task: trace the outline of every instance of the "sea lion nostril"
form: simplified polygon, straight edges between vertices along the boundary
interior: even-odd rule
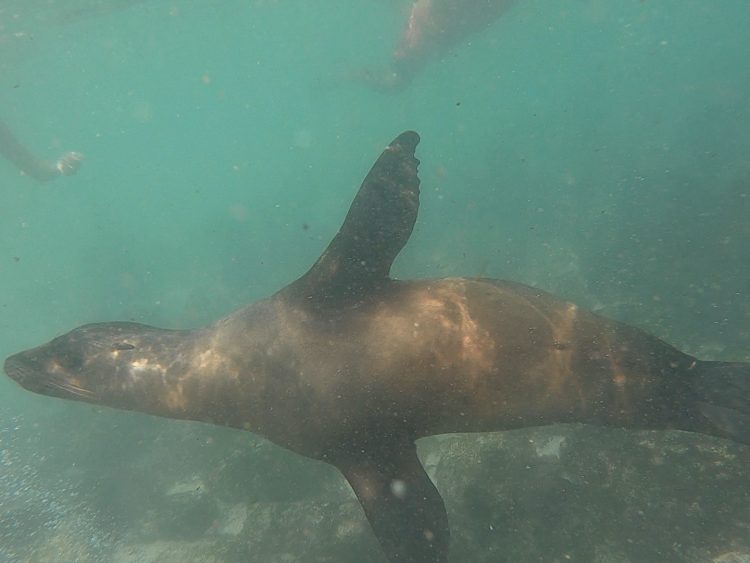
[[[18,369],[17,363],[14,359],[14,357],[10,357],[5,360],[4,365],[4,370],[9,377],[16,379],[15,374],[17,373]]]
[[[6,359],[4,363],[4,370],[9,377],[19,383],[27,379],[30,374],[30,371],[21,358],[15,355]]]

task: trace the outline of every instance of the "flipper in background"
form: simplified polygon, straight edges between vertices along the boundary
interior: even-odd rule
[[[750,444],[750,364],[713,361],[697,361],[691,371],[692,377],[691,387],[696,399],[699,412],[711,426],[709,429],[699,430],[746,444]]]

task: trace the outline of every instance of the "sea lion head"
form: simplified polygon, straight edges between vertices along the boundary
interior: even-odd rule
[[[38,347],[21,352],[7,358],[4,365],[5,372],[18,383],[28,390],[45,395],[131,410],[144,410],[144,402],[157,398],[153,395],[165,386],[181,359],[174,349],[189,331],[170,331],[130,322],[112,322],[81,326]]]

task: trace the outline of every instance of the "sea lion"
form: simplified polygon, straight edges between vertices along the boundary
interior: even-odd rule
[[[419,136],[405,131],[386,148],[364,180],[338,233],[310,271],[277,293],[198,330],[167,330],[126,322],[84,325],[42,346],[13,355],[5,361],[5,372],[29,391],[178,419],[202,421],[256,432],[285,448],[337,466],[351,485],[388,559],[395,562],[447,562],[450,532],[444,503],[416,456],[415,439],[439,433],[491,431],[564,422],[576,422],[633,428],[678,429],[725,437],[750,445],[750,364],[700,361],[639,330],[597,315],[529,286],[490,279],[451,278],[402,281],[389,278],[390,266],[412,233],[419,205],[418,161],[414,155]]]
[[[475,33],[487,28],[504,14],[515,4],[516,0],[416,0],[411,4],[403,30],[387,66],[368,68],[361,72],[360,77],[363,82],[374,89],[387,92],[397,92],[407,87],[418,73],[431,61],[443,55]]]

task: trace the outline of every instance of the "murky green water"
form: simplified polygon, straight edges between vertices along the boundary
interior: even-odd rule
[[[353,80],[362,67],[386,63],[400,34],[409,2],[364,0],[188,1],[1,0],[0,5],[0,117],[36,154],[52,160],[69,149],[86,156],[79,174],[40,185],[0,159],[0,358],[44,341],[81,323],[117,319],[174,327],[197,326],[275,290],[304,272],[335,233],[363,176],[386,143],[405,128],[421,133],[422,208],[414,235],[393,269],[397,277],[483,275],[531,283],[643,328],[698,356],[750,362],[750,73],[748,69],[750,6],[745,0],[697,1],[522,0],[504,17],[427,66],[404,92],[382,95]],[[359,522],[356,507],[332,514],[314,499],[331,498],[349,508],[350,494],[334,474],[238,433],[68,404],[28,394],[3,377],[0,389],[0,561],[163,561],[191,543],[211,539],[215,561],[353,561],[335,551],[336,538],[346,537],[353,553],[379,561],[374,541],[365,530],[356,535],[318,534],[275,506],[293,506],[326,520]],[[726,525],[705,538],[665,524],[665,543],[690,547],[668,553],[648,541],[631,553],[632,538],[607,535],[601,549],[576,552],[576,543],[592,540],[574,532],[533,555],[535,561],[564,561],[566,541],[579,556],[599,561],[698,561],[730,552],[750,557],[750,514],[726,514]],[[182,503],[174,501],[184,483],[198,483],[211,493]],[[735,467],[732,483],[715,495],[748,496]],[[315,552],[297,552],[284,541],[296,532]],[[263,501],[270,507],[250,539],[254,511]],[[736,447],[732,459],[748,460],[748,448]],[[503,560],[490,544],[486,561]],[[465,526],[486,527],[479,514]],[[722,443],[700,438],[707,449]]]

